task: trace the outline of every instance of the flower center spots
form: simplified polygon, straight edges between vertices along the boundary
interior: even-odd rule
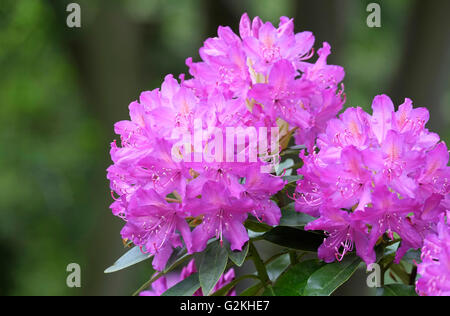
[[[271,63],[281,58],[280,49],[279,47],[275,46],[264,46],[262,50],[262,55],[266,63]]]

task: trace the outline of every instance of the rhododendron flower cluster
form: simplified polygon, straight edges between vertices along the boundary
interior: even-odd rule
[[[376,261],[384,271],[391,271],[411,288],[417,271],[406,272],[403,264],[414,252],[404,255],[411,249],[422,249],[422,262],[418,267],[419,278],[416,288],[420,295],[450,295],[450,244],[448,215],[450,211],[450,173],[448,148],[439,136],[426,128],[430,113],[424,108],[415,108],[409,98],[396,109],[390,98],[383,94],[374,98],[370,115],[360,108],[349,108],[338,117],[345,101],[343,86],[344,71],[342,67],[326,63],[332,49],[325,41],[315,55],[313,33],[307,32],[295,33],[293,19],[281,17],[277,27],[256,17],[251,21],[245,13],[241,18],[238,35],[228,27],[219,27],[217,37],[207,39],[199,51],[201,61],[185,60],[191,77],[167,75],[160,88],[141,93],[139,99],[129,105],[130,120],[115,123],[115,131],[121,139],[112,143],[110,152],[113,163],[107,170],[113,199],[112,213],[126,221],[121,233],[125,244],[135,246],[106,271],[116,271],[152,257],[153,268],[158,271],[150,290],[140,295],[161,295],[174,285],[182,283],[169,293],[182,295],[224,293],[231,285],[217,292],[234,279],[234,269],[224,273],[229,265],[242,266],[247,259],[254,261],[255,273],[240,276],[238,281],[249,278],[259,282],[242,293],[331,295],[337,287],[322,286],[324,281],[339,285],[347,281],[352,269],[356,271],[361,259],[369,266]],[[263,239],[283,247],[283,251],[263,261],[254,242]],[[269,273],[268,265],[283,256],[291,261],[281,273]],[[319,258],[334,267],[321,269],[322,262],[302,261],[303,254],[317,248]],[[302,285],[295,284],[286,278],[305,266]],[[192,259],[179,275],[167,274],[188,259]],[[282,162],[280,158],[300,152],[297,163],[289,157]],[[193,258],[201,258],[198,271]],[[311,215],[305,216],[291,211],[294,204],[296,211]],[[350,264],[339,263],[347,256]],[[324,236],[311,231],[324,231]],[[292,175],[294,167],[302,166]]]
[[[173,274],[168,275],[160,278],[153,282],[150,290],[143,291],[138,295],[143,296],[160,296],[169,289],[173,286],[185,279],[191,275],[197,272],[197,269],[194,260],[191,260],[187,266],[182,269],[179,275]],[[228,284],[235,279],[235,273],[232,268],[222,275],[217,283],[214,288],[214,292],[219,290]],[[192,296],[204,296],[204,295],[201,289],[198,289]],[[228,291],[228,296],[236,296],[235,290]]]
[[[372,105],[373,114],[369,115],[360,108],[349,108],[337,119],[330,120],[325,132],[318,136],[317,148],[308,155],[302,154],[304,165],[298,172],[303,175],[296,189],[296,209],[319,218],[308,225],[304,229],[326,231],[328,236],[319,250],[319,257],[328,263],[340,259],[348,252],[356,249],[357,254],[368,264],[375,262],[375,254],[374,247],[384,234],[391,239],[401,239],[401,246],[397,252],[396,263],[411,248],[417,249],[422,247],[425,236],[435,231],[440,215],[447,209],[444,202],[450,191],[450,180],[449,154],[445,143],[441,142],[438,135],[430,132],[424,127],[430,117],[428,111],[424,108],[413,109],[412,100],[406,99],[396,112],[391,99],[383,94],[375,98]]]
[[[417,282],[416,288],[419,295],[428,296],[450,296],[450,229],[449,225],[450,221],[450,213],[447,213],[447,220],[442,213],[440,221],[438,224],[436,233],[432,233],[426,237],[422,251],[422,263],[419,264],[418,268],[418,272],[421,276]]]
[[[314,35],[310,32],[295,33],[293,20],[283,16],[277,29],[269,22],[263,23],[259,17],[255,17],[252,22],[245,13],[241,19],[238,36],[228,27],[218,27],[218,37],[206,40],[200,51],[202,62],[194,63],[190,57],[186,62],[194,79],[187,81],[186,85],[193,87],[197,95],[205,99],[210,91],[219,88],[227,99],[237,99],[245,102],[254,115],[263,115],[265,121],[274,124],[281,121],[289,124],[289,127],[296,130],[296,144],[313,147],[317,134],[324,130],[327,121],[337,115],[345,102],[342,90],[338,92],[338,86],[345,76],[343,67],[327,64],[327,59],[331,52],[330,46],[326,41],[318,52],[318,60],[314,63],[307,62],[313,55]]]
[[[327,65],[326,59],[330,53],[330,47],[326,42],[318,53],[319,57],[315,63],[307,62],[313,55],[314,36],[309,32],[294,34],[294,20],[282,17],[278,28],[255,17],[252,23],[245,13],[240,22],[240,37],[228,27],[218,27],[218,37],[208,39],[200,50],[201,62],[195,63],[190,59],[186,60],[193,78],[186,80],[182,75],[179,82],[171,75],[166,76],[161,88],[141,93],[139,100],[129,105],[131,120],[116,123],[115,131],[120,137],[120,144],[116,141],[111,144],[111,156],[114,164],[108,168],[108,177],[115,202],[111,206],[113,213],[127,221],[121,233],[123,238],[140,247],[143,252],[154,255],[153,265],[156,270],[163,270],[174,248],[185,246],[189,253],[204,251],[209,238],[228,239],[232,250],[241,250],[249,238],[243,223],[249,214],[270,225],[278,225],[281,214],[280,209],[270,198],[283,188],[285,183],[281,178],[261,171],[263,167],[277,160],[281,148],[271,142],[266,153],[260,153],[258,161],[238,160],[243,151],[232,146],[230,151],[222,153],[211,144],[224,141],[216,132],[232,127],[242,129],[236,132],[236,138],[245,140],[237,143],[249,151],[255,145],[243,135],[246,127],[259,127],[280,130],[278,138],[297,130],[297,142],[313,146],[317,132],[323,131],[327,120],[336,115],[343,105],[342,91],[338,91],[338,85],[345,75],[342,67]],[[206,151],[215,159],[202,159]],[[194,141],[184,141],[194,134]],[[200,141],[195,139],[197,134],[202,135]]]

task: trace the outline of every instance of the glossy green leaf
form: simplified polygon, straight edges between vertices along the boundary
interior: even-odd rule
[[[377,292],[377,296],[417,296],[417,294],[415,290],[415,287],[411,285],[412,286],[401,284],[390,284],[378,289]]]
[[[288,253],[284,253],[286,254],[281,255],[266,265],[266,269],[269,277],[271,281],[275,281],[288,267],[290,264],[290,257]]]
[[[359,257],[353,255],[349,255],[344,258],[342,262],[336,262],[324,265],[323,267],[315,271],[308,279],[304,292],[304,296],[329,296],[338,288],[348,280],[356,271],[361,262]]]
[[[258,239],[263,235],[264,235],[265,232],[255,232],[250,229],[248,229],[248,234],[250,239]]]
[[[251,286],[242,292],[239,296],[256,296],[257,294],[262,292],[263,288],[264,288],[262,283],[260,282],[257,283]]]
[[[306,146],[302,145],[295,145],[297,146],[293,146],[289,147],[282,151],[281,156],[294,154],[297,155],[298,155],[301,150],[306,149]]]
[[[210,244],[207,248],[204,253],[199,256],[200,260],[199,267],[199,278],[201,287],[203,291],[204,295],[209,295],[212,290],[218,281],[220,277],[224,272],[227,264],[228,258],[228,254],[226,249],[219,244],[219,240]]]
[[[280,276],[276,282],[273,287],[273,291],[276,296],[302,296],[309,278],[313,273],[325,265],[317,260],[308,260],[297,264],[291,267],[284,272]]]
[[[259,279],[257,276],[253,275],[244,275],[237,278],[236,278],[218,290],[211,295],[212,296],[224,296],[228,295],[231,290],[236,287],[237,284],[243,280],[248,279],[255,279],[259,281]]]
[[[227,250],[229,259],[236,265],[239,267],[241,267],[245,261],[246,258],[248,253],[249,248],[249,244],[248,243],[243,247],[242,251],[232,251],[228,242],[227,241],[224,245],[224,246],[226,249]]]
[[[247,219],[244,224],[245,227],[255,232],[266,232],[273,228],[272,227],[272,226],[266,224],[258,221],[256,219],[250,218],[252,219]]]
[[[293,145],[295,146],[290,146],[289,149],[296,150],[302,150],[308,148],[304,145]]]
[[[185,279],[175,285],[162,294],[162,296],[191,296],[200,288],[199,275],[198,273],[194,273]]]
[[[287,176],[290,176],[292,172],[291,167],[294,166],[294,160],[289,158],[279,164],[276,169],[276,175],[279,176],[283,174]]]
[[[418,264],[422,262],[421,256],[421,252],[422,251],[418,250],[411,249],[403,256],[402,261],[406,262],[413,265]]]
[[[265,289],[261,296],[276,296],[276,292],[275,294],[273,287],[270,285],[268,285]]]
[[[182,249],[176,253],[174,251],[174,253],[168,261],[165,268],[163,272],[166,274],[167,273],[171,271],[178,266],[193,257],[193,255],[187,253],[186,249]]]
[[[263,239],[283,247],[310,252],[316,252],[319,247],[322,243],[324,237],[320,234],[309,232],[299,229],[291,227],[283,226],[278,226],[269,231],[263,235]]]
[[[148,259],[152,257],[148,254],[143,254],[139,247],[134,247],[117,260],[113,265],[105,270],[104,273],[112,273],[126,268]]]
[[[296,227],[304,226],[310,222],[314,221],[316,219],[315,218],[306,214],[298,212],[295,209],[295,203],[291,203],[281,209],[282,216],[280,220],[280,225],[283,226],[298,226]]]
[[[168,262],[164,271],[157,273],[149,280],[142,285],[138,290],[134,292],[133,296],[137,296],[141,292],[149,287],[154,282],[168,273],[172,271],[180,265],[193,257],[193,255],[187,254],[185,250],[182,250],[178,252],[178,254],[182,254],[181,257],[174,258],[170,259],[174,261]]]
[[[287,181],[287,185],[288,184],[296,182],[302,178],[302,176],[298,175],[289,175],[285,176],[282,176],[283,180]]]

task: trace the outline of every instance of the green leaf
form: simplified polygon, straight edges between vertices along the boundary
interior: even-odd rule
[[[248,229],[248,234],[250,239],[258,239],[263,235],[264,235],[265,232],[255,232],[250,229]]]
[[[194,273],[185,279],[175,285],[163,293],[162,296],[191,296],[200,288],[199,275],[198,273]]]
[[[244,224],[244,226],[248,229],[252,230],[254,232],[266,232],[273,228],[272,227],[264,223],[259,222],[255,220],[249,219],[247,219]]]
[[[202,289],[205,296],[209,295],[225,270],[227,264],[228,258],[228,254],[226,249],[219,244],[219,240],[210,244],[207,248],[204,253],[200,255],[199,274],[199,278]]]
[[[212,296],[226,296],[237,284],[243,280],[248,279],[255,279],[259,281],[259,279],[257,276],[253,275],[243,275],[243,276],[236,278],[229,283],[224,286],[212,294]]]
[[[172,271],[184,262],[193,257],[193,255],[187,254],[185,249],[181,249],[178,253],[179,254],[184,254],[180,257],[178,258],[174,258],[168,259],[173,261],[172,263],[168,262],[164,271],[157,273],[149,280],[142,285],[138,290],[134,292],[133,296],[137,296],[141,292],[147,288],[157,280],[161,277]]]
[[[283,176],[282,179],[286,181],[287,181],[287,184],[285,185],[296,182],[302,178],[302,176],[300,175],[286,175],[288,176]]]
[[[293,266],[288,269],[282,274],[280,276],[274,285],[273,290],[276,296],[302,296],[309,278],[313,273],[325,265],[317,260],[308,260],[297,264]]]
[[[228,242],[226,242],[225,245],[225,247],[227,251],[229,259],[236,265],[239,267],[241,267],[245,261],[246,258],[248,253],[249,247],[249,243],[248,243],[243,247],[242,251],[232,251]]]
[[[396,284],[391,284],[389,285],[385,285],[384,287],[377,289],[377,296],[417,296],[417,294],[413,285]]]
[[[260,282],[257,283],[251,286],[242,292],[239,296],[254,296],[264,288],[263,284]]]
[[[290,147],[289,148],[289,149],[296,150],[302,150],[308,148],[304,145],[295,145]]]
[[[286,169],[286,174],[284,175],[290,176],[292,172],[293,171],[288,168],[292,168],[290,167],[294,166],[294,160],[289,158],[290,159],[287,159],[283,162],[278,165],[276,169],[276,175],[278,176],[282,175],[285,171]]]
[[[395,256],[400,245],[400,242],[396,243],[395,243],[386,247],[385,248],[384,252],[384,256],[389,256],[393,255]]]
[[[295,209],[295,202],[289,204],[281,209],[282,216],[280,220],[280,225],[283,226],[290,226],[299,227],[304,226],[310,222],[314,221],[316,219],[315,218],[306,214],[298,212]]]
[[[105,270],[104,273],[112,273],[126,268],[148,259],[152,257],[151,256],[147,254],[142,253],[141,249],[138,247],[134,247],[117,260],[113,265]]]
[[[266,269],[269,276],[270,280],[274,281],[287,269],[290,264],[290,257],[288,253],[284,253],[286,254],[281,255],[277,258],[266,265]]]
[[[287,148],[281,152],[281,156],[292,154],[298,155],[301,150],[306,149],[306,146],[300,145],[295,145],[297,146],[292,146]]]
[[[257,249],[253,243],[249,243],[249,253],[251,258],[253,262],[258,276],[264,285],[268,284],[270,281],[265,265]]]
[[[261,296],[276,296],[276,292],[275,294],[273,287],[270,285],[268,285]]]
[[[181,250],[175,251],[169,259],[164,270],[163,269],[164,274],[165,274],[171,271],[178,266],[184,262],[192,258],[194,256],[192,255],[187,253],[187,249],[183,248]]]
[[[278,226],[269,231],[263,235],[263,239],[278,245],[289,248],[294,249],[310,252],[316,252],[319,247],[323,242],[324,236],[316,233],[306,231],[291,227],[283,226]]]
[[[309,278],[303,294],[305,296],[329,296],[338,288],[348,280],[356,271],[361,262],[360,258],[354,255],[349,255],[344,258],[342,262],[336,262],[324,265],[323,267],[315,271]]]
[[[398,264],[392,264],[390,267],[390,271],[393,272],[398,279],[396,277],[395,280],[396,280],[400,279],[403,283],[408,284],[410,281],[410,276],[403,264],[401,262]]]
[[[418,250],[411,249],[403,256],[402,261],[406,262],[413,265],[418,264],[422,262],[421,257],[421,252],[422,251]]]

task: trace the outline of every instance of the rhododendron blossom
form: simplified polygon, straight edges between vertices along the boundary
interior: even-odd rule
[[[448,150],[445,143],[439,141],[439,136],[427,130],[425,125],[429,118],[428,111],[423,108],[413,109],[411,100],[407,99],[396,112],[391,99],[383,94],[375,98],[372,105],[373,114],[369,115],[359,108],[349,108],[337,119],[330,120],[325,132],[318,137],[317,148],[308,155],[302,154],[304,165],[298,172],[304,176],[298,183],[295,197],[297,210],[319,218],[305,227],[305,229],[326,231],[329,235],[319,251],[319,256],[327,262],[342,258],[345,253],[351,251],[356,245],[356,252],[369,264],[375,261],[374,247],[383,234],[393,240],[398,236],[402,242],[397,254],[397,263],[410,247],[416,249],[421,247],[425,236],[436,229],[439,216],[445,209],[441,202],[450,192],[450,169],[447,165],[449,160]]]
[[[262,111],[266,120],[274,124],[280,119],[288,123],[290,128],[296,130],[296,143],[312,148],[318,133],[323,132],[327,121],[337,115],[344,103],[343,91],[337,89],[345,74],[342,67],[327,64],[327,58],[331,52],[329,43],[325,43],[318,53],[319,57],[315,63],[307,62],[313,55],[314,35],[310,32],[294,33],[293,19],[282,17],[277,29],[269,22],[263,23],[259,17],[255,17],[252,22],[245,13],[241,19],[239,37],[228,27],[218,27],[218,37],[206,40],[204,46],[199,50],[202,61],[196,63],[189,57],[186,62],[194,78],[186,81],[186,85],[192,87],[200,98],[207,98],[209,91],[219,88],[228,99],[239,99],[247,104],[252,113]]]
[[[295,33],[293,19],[281,17],[277,27],[256,17],[252,20],[245,14],[241,17],[238,35],[229,27],[218,27],[217,37],[207,39],[199,50],[200,60],[186,59],[191,77],[167,75],[159,88],[141,93],[138,99],[129,105],[130,119],[115,123],[115,132],[121,138],[112,142],[110,153],[113,163],[107,170],[113,200],[112,213],[125,221],[121,236],[126,246],[134,246],[107,271],[116,271],[152,257],[152,264],[157,273],[137,293],[158,296],[173,288],[169,293],[178,295],[235,294],[233,289],[237,282],[249,278],[258,282],[243,293],[253,295],[287,293],[294,295],[329,295],[355,271],[362,260],[370,267],[375,262],[380,264],[383,272],[392,271],[410,288],[416,279],[416,262],[408,273],[403,265],[414,251],[422,249],[422,262],[417,269],[420,275],[416,288],[421,295],[450,295],[450,266],[448,216],[450,209],[450,173],[448,148],[439,136],[425,128],[430,116],[427,108],[414,108],[409,98],[396,109],[388,95],[378,95],[372,102],[372,115],[359,108],[349,108],[338,116],[345,102],[342,82],[345,74],[343,67],[327,64],[332,47],[326,42],[322,43],[316,54],[313,48],[315,40],[311,32]],[[282,246],[282,252],[262,260],[254,243],[264,240]],[[252,260],[256,270],[233,281],[235,272],[230,266],[241,267],[248,258]],[[302,260],[304,254],[315,249],[320,260]],[[301,284],[294,284],[290,276],[302,269]],[[171,272],[187,260],[191,260],[178,276]],[[272,264],[277,266],[276,273],[267,269]],[[140,292],[151,284],[151,290]],[[289,263],[279,268],[287,258]],[[322,268],[326,263],[335,266]]]
[[[270,198],[285,186],[282,178],[261,172],[268,165],[277,163],[280,150],[273,137],[283,137],[289,129],[296,129],[298,136],[310,146],[314,143],[316,133],[323,129],[325,121],[336,114],[344,102],[336,87],[344,75],[342,67],[326,65],[326,59],[330,52],[329,45],[325,43],[315,64],[306,62],[312,55],[313,35],[308,32],[294,34],[293,20],[282,17],[278,29],[256,17],[252,24],[245,13],[241,20],[239,37],[229,27],[219,27],[217,38],[208,39],[200,50],[201,63],[187,62],[193,78],[186,80],[180,75],[180,83],[171,75],[166,76],[161,88],[141,93],[139,100],[129,105],[131,120],[116,123],[115,130],[120,136],[120,144],[112,142],[111,155],[114,164],[107,170],[115,201],[111,206],[114,214],[124,219],[126,224],[121,233],[123,238],[132,242],[145,252],[154,255],[153,267],[162,271],[174,248],[185,246],[189,253],[203,250],[209,238],[228,239],[233,250],[241,250],[248,239],[247,231],[243,224],[249,214],[270,225],[277,225],[281,216],[280,207]],[[251,151],[255,145],[248,131],[252,128],[263,128],[271,139],[257,140],[263,147],[257,154]],[[224,144],[224,136],[230,127],[234,129],[237,143],[227,144],[226,152],[216,144]],[[278,126],[284,126],[283,136],[278,134]],[[202,158],[206,151],[210,154],[207,159]],[[196,228],[191,231],[189,223]]]
[[[422,263],[419,264],[418,271],[420,277],[416,284],[417,291],[420,295],[427,296],[450,296],[450,229],[449,225],[450,217],[450,213],[447,213],[446,219],[443,213],[438,224],[436,233],[432,233],[426,237],[422,251]]]

